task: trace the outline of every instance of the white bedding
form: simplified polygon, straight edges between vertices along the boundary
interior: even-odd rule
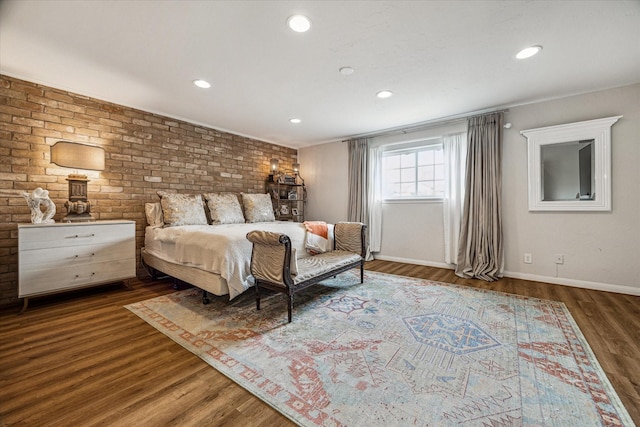
[[[302,223],[275,221],[277,222],[234,224],[206,225],[193,225],[159,228],[147,227],[145,239],[145,250],[160,258],[186,266],[190,266],[221,275],[227,282],[229,290],[229,296],[231,300],[254,284],[250,272],[250,261],[252,246],[245,236],[248,232],[254,230],[262,230],[283,233],[289,236],[299,258],[306,256],[305,243],[306,230]]]

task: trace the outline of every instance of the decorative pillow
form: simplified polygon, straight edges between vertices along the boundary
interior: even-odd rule
[[[329,238],[329,227],[327,223],[323,221],[305,221],[303,224],[307,230],[305,242],[305,247],[311,255],[314,255],[325,252],[331,249]]]
[[[210,213],[212,224],[231,224],[244,223],[245,221],[240,203],[236,194],[228,193],[224,194],[214,193],[206,193],[203,194]]]
[[[164,221],[161,204],[160,202],[154,202],[152,203],[145,203],[145,211],[147,222],[151,227],[164,227]]]
[[[191,195],[167,193],[163,191],[156,192],[160,196],[165,226],[194,225],[207,225],[207,221],[205,213],[203,201],[201,195]]]
[[[311,255],[315,255],[321,253],[327,252],[330,248],[329,244],[329,240],[321,236],[307,232],[306,234],[305,247]]]
[[[271,222],[275,221],[272,202],[269,194],[252,194],[242,193],[242,200],[245,212],[245,218],[247,223],[266,222]]]

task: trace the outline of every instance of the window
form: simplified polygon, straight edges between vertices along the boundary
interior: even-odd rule
[[[431,142],[426,145],[424,140],[422,145],[401,149],[388,149],[382,153],[382,177],[383,199],[430,198],[442,198],[444,194],[444,165],[443,146],[441,142],[435,143]]]

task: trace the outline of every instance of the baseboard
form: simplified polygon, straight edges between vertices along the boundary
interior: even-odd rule
[[[534,281],[560,285],[610,292],[639,296],[640,296],[640,288],[633,287],[629,286],[587,281],[574,279],[536,275],[516,272],[505,271],[503,276],[513,278]]]
[[[507,271],[505,271],[503,276],[512,278],[568,286],[617,293],[640,296],[640,288],[628,286],[564,278],[560,278]],[[413,259],[380,255],[374,255],[375,259],[418,265],[454,270],[455,266],[451,264]]]
[[[380,260],[396,262],[418,265],[440,268],[451,269],[451,270],[455,269],[455,266],[446,263],[434,262],[427,261],[421,260],[387,256],[383,255],[374,254],[374,258]]]

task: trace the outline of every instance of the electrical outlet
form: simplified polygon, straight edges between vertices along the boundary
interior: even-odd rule
[[[532,264],[532,254],[530,253],[524,253],[524,260],[523,258],[524,263],[528,264]]]
[[[555,257],[555,263],[558,264],[564,264],[564,255],[560,254],[556,254]]]

